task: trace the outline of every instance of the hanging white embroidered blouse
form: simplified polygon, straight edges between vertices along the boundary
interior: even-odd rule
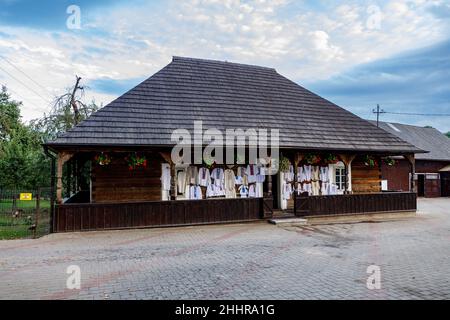
[[[312,166],[310,165],[305,165],[304,164],[303,169],[304,180],[301,181],[311,181],[312,179]]]
[[[200,187],[201,186],[206,187],[210,185],[211,184],[211,180],[210,173],[209,169],[203,167],[199,169],[198,178]]]
[[[256,165],[252,164],[251,164],[247,166],[246,172],[248,180],[248,183],[252,183],[256,182],[257,170],[257,169]]]
[[[320,167],[320,180],[323,182],[328,182],[329,180],[329,168],[328,166],[326,167]]]
[[[211,179],[215,180],[214,181],[214,184],[217,186],[223,185],[224,179],[224,170],[221,168],[216,168],[212,170],[211,175]]]

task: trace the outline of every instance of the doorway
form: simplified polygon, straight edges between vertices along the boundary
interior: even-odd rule
[[[442,172],[441,175],[441,195],[444,197],[450,197],[450,172]]]
[[[425,195],[425,175],[423,174],[418,174],[418,178],[417,181],[418,185],[417,186],[418,196],[420,197],[424,197]]]

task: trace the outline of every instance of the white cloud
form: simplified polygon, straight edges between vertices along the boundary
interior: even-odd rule
[[[308,9],[302,2],[282,0],[226,1],[187,0],[182,2],[172,0],[161,6],[147,5],[103,7],[83,18],[82,31],[46,31],[4,26],[1,31],[13,36],[6,38],[0,37],[0,54],[4,55],[54,94],[73,83],[75,73],[82,76],[86,81],[101,78],[125,79],[149,76],[168,63],[173,55],[181,55],[225,60],[276,67],[280,73],[300,82],[327,78],[355,65],[389,56],[402,51],[431,44],[444,39],[448,33],[448,21],[431,13],[430,6],[442,5],[442,1],[421,1],[397,0],[379,4],[382,16],[379,29],[367,29],[368,7],[375,2],[349,1],[345,4],[329,5],[324,10]],[[0,81],[6,82],[13,90],[42,108],[46,107],[41,98],[36,97],[20,84],[6,76]],[[28,120],[39,113],[31,111],[31,103],[25,103],[25,116]],[[113,96],[92,92],[98,101],[109,102]],[[23,79],[15,70],[9,70],[15,75]],[[7,67],[0,60],[0,66]]]

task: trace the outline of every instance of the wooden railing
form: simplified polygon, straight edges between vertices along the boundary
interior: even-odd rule
[[[54,232],[63,232],[86,231],[116,229],[190,225],[216,223],[250,221],[267,218],[262,198],[241,198],[236,199],[219,199],[145,202],[127,203],[70,204],[57,205],[55,209]]]
[[[389,212],[416,211],[417,207],[417,197],[416,193],[406,192],[384,192],[382,193],[352,194],[344,195],[318,196],[297,196],[295,200],[295,207],[294,211],[296,216],[310,216],[331,215],[354,214],[363,214]]]

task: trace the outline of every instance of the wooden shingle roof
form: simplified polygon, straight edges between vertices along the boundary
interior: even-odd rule
[[[203,120],[203,129],[214,128],[221,130],[230,129],[266,128],[280,130],[280,148],[287,148],[387,152],[421,152],[417,148],[313,93],[277,73],[275,69],[225,62],[190,58],[174,57],[172,62],[155,74],[94,114],[88,119],[48,144],[50,146],[170,146],[175,144],[170,140],[173,129],[184,128],[193,131],[193,121]]]
[[[379,122],[379,126],[386,131],[410,143],[423,150],[429,151],[429,153],[415,155],[417,160],[447,161],[450,161],[450,139],[435,128],[423,127],[416,126],[397,123]],[[376,124],[376,121],[370,121],[375,124]]]

